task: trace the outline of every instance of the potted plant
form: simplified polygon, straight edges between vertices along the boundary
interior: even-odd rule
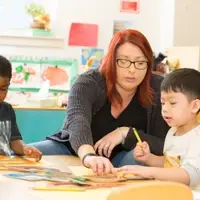
[[[31,28],[44,29],[49,29],[50,18],[48,14],[46,12],[43,6],[39,4],[37,4],[33,2],[30,4],[25,6],[25,10],[27,14],[28,14],[32,17],[33,21],[30,25]]]

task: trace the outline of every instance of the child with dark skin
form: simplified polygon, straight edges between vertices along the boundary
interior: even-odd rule
[[[11,64],[5,57],[1,56],[0,57],[0,155],[4,155],[9,156],[14,152],[14,154],[30,157],[28,158],[35,158],[37,162],[41,159],[42,155],[42,153],[36,148],[31,146],[27,146],[23,141],[16,122],[16,119],[14,110],[11,105],[3,101],[6,97],[12,76],[12,68]]]

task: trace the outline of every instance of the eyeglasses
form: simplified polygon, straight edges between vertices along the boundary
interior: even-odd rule
[[[125,59],[117,59],[116,61],[118,66],[122,68],[128,68],[132,65],[130,64],[134,64],[134,67],[139,70],[143,70],[147,68],[148,64],[148,61],[132,61]]]

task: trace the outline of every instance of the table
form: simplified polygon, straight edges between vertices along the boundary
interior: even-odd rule
[[[45,182],[27,182],[27,181],[11,179],[3,176],[2,174],[7,172],[0,172],[0,200],[12,200],[16,199],[23,200],[54,200],[58,199],[77,200],[87,200],[91,199],[100,200],[106,200],[108,196],[112,190],[116,190],[116,188],[110,189],[112,188],[104,189],[93,190],[89,190],[82,192],[75,192],[41,191],[36,191],[32,190],[32,187],[37,186],[42,183],[43,184]],[[67,165],[75,174],[79,175],[87,173],[90,170],[82,166],[80,161],[78,158],[71,156],[43,156],[42,162],[53,167],[57,167],[61,170],[65,170]],[[135,180],[127,183],[128,184],[142,184],[148,182],[140,179],[139,183]],[[154,183],[157,181],[147,181]]]
[[[6,177],[2,176],[2,173],[9,173],[7,172],[1,172],[0,179],[0,200],[12,200],[16,199],[23,200],[50,200],[61,199],[86,200],[93,199],[95,196],[95,200],[106,199],[111,190],[110,188],[108,189],[94,190],[90,190],[82,192],[68,192],[46,191],[34,191],[31,187],[42,183],[34,182],[27,182],[27,181],[11,179]],[[66,166],[70,165],[70,169],[74,172],[77,173],[81,173],[88,170],[84,167],[81,166],[81,163],[79,159],[72,156],[43,156],[43,158],[44,162],[51,163],[53,167],[56,167],[62,170],[66,169],[65,165]]]

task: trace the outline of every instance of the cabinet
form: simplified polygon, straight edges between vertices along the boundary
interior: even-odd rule
[[[25,143],[30,143],[40,141],[44,139],[48,136],[57,132],[62,128],[63,124],[66,114],[66,109],[64,108],[57,108],[45,109],[25,108],[20,108],[14,107],[15,110],[17,123],[22,136]]]

